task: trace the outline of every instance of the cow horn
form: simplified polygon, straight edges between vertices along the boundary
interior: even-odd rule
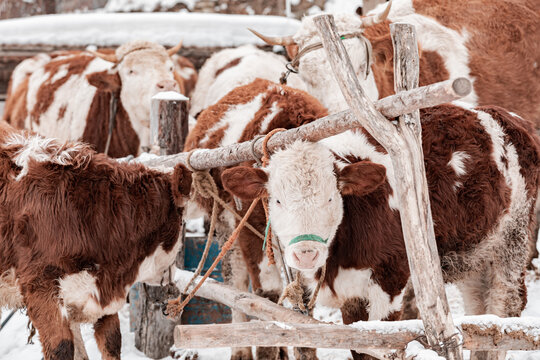
[[[180,40],[180,41],[177,45],[173,47],[168,49],[167,52],[169,56],[171,56],[175,54],[181,49],[183,42],[183,40]]]
[[[248,28],[248,30],[268,44],[271,45],[280,45],[284,46],[293,45],[295,44],[295,42],[292,35],[281,37],[271,37],[263,35],[252,29]]]
[[[376,15],[367,16],[363,18],[362,19],[362,23],[361,27],[363,28],[371,26],[382,22],[386,20],[389,14],[391,8],[392,2],[392,0],[390,0],[385,10],[381,13]]]
[[[114,53],[110,54],[106,54],[95,51],[89,50],[87,51],[89,52],[95,56],[100,58],[106,61],[112,62],[113,63],[117,63],[118,60],[115,54]]]

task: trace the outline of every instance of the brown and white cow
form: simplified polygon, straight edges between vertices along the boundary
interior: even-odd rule
[[[3,122],[0,126],[0,307],[26,307],[28,316],[39,333],[45,359],[74,359],[74,335],[69,325],[80,323],[94,323],[95,339],[104,359],[119,359],[121,339],[117,312],[125,303],[128,290],[137,281],[159,284],[162,278],[172,264],[181,245],[180,230],[183,207],[190,190],[191,174],[180,164],[169,174],[148,169],[141,165],[120,163],[94,151],[86,143],[62,143],[25,132],[15,130]]]
[[[199,115],[196,125],[188,135],[184,152],[197,148],[214,148],[250,140],[260,134],[265,134],[276,128],[295,128],[327,115],[326,109],[313,97],[303,91],[262,79],[257,79],[250,84],[238,87],[230,92],[216,103],[205,110]],[[269,266],[262,251],[262,240],[254,235],[248,230],[242,230],[235,246],[226,256],[223,266],[225,280],[239,289],[247,291],[250,279],[253,291],[276,302],[282,290],[282,283],[279,272],[275,265]],[[236,224],[236,219],[224,209],[219,215],[216,231],[220,242],[224,242],[232,232]],[[274,348],[257,348],[257,359],[284,359],[287,354]],[[248,222],[264,234],[265,216],[262,206],[258,205]],[[199,197],[191,199],[189,208],[199,207],[209,217],[212,205],[207,199]],[[220,188],[220,196],[233,204],[231,197],[222,187],[220,177],[223,167],[209,170]],[[252,359],[251,348],[234,348],[230,359],[239,360]],[[233,311],[233,322],[247,321],[243,314]],[[240,213],[245,213],[250,203],[245,202]]]
[[[241,166],[225,170],[222,175],[223,186],[236,196],[248,200],[266,192],[269,197],[269,211],[272,230],[284,249],[287,264],[303,273],[312,287],[316,285],[322,266],[326,264],[326,276],[317,299],[318,304],[341,308],[344,324],[362,320],[400,319],[403,293],[409,277],[409,268],[402,234],[394,173],[390,157],[382,147],[363,131],[355,129],[313,144],[299,141],[273,155],[266,169]],[[467,314],[492,313],[503,317],[519,316],[526,303],[524,276],[527,259],[527,246],[534,221],[540,173],[540,140],[531,130],[532,124],[497,107],[466,108],[450,104],[421,110],[423,150],[435,233],[445,281],[456,282],[462,291]]]
[[[540,129],[540,13],[527,5],[526,1],[490,0],[393,0],[387,20],[383,21],[386,4],[382,4],[372,12],[380,15],[362,18],[354,14],[334,14],[337,31],[342,35],[351,34],[343,42],[363,87],[372,99],[382,98],[394,93],[393,78],[393,48],[390,35],[389,24],[395,22],[403,22],[415,25],[420,51],[420,86],[451,78],[466,77],[473,81],[473,92],[463,99],[473,105],[495,105],[503,107],[533,121]],[[300,58],[298,68],[300,77],[304,80],[310,93],[315,96],[333,113],[348,109],[322,48],[308,52]],[[295,35],[284,38],[265,38],[271,43],[285,44],[291,48],[297,44],[297,51],[292,51],[292,55],[310,45],[321,41],[312,17],[306,17]],[[370,57],[368,53],[362,35],[368,40],[372,49]]]
[[[121,46],[113,52],[105,53],[99,52],[93,53],[82,51],[63,51],[50,54],[42,54],[22,62],[14,71],[11,78],[3,119],[17,128],[26,128],[47,137],[54,137],[64,141],[71,140],[83,141],[93,145],[96,150],[102,153],[105,149],[109,130],[111,96],[117,98],[115,122],[108,154],[114,157],[126,156],[130,154],[138,154],[142,149],[150,146],[150,136],[149,123],[151,97],[158,92],[175,90],[185,92],[185,80],[183,76],[192,76],[194,70],[187,65],[182,68],[171,58],[178,50],[181,44],[167,50],[161,45],[146,41],[132,41]]]
[[[249,84],[257,78],[264,79],[278,83],[286,63],[285,57],[259,49],[252,45],[246,45],[240,47],[221,50],[210,57],[199,71],[199,78],[192,99],[190,111],[190,115],[195,117],[205,109],[218,102],[218,100],[237,87]],[[288,85],[301,90],[305,90],[305,86],[302,80],[295,74],[291,74],[288,79]]]

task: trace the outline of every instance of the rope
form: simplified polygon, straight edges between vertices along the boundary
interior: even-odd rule
[[[193,298],[202,285],[214,270],[218,264],[233,245],[244,225],[246,224],[247,220],[255,208],[260,198],[255,198],[241,221],[223,246],[220,252],[208,270],[199,282],[186,298],[182,302],[182,294],[176,299],[168,302],[167,310],[168,316],[176,317],[181,314],[184,308]]]
[[[267,220],[268,218],[268,205],[261,195],[253,200],[250,206],[229,238],[222,247],[220,252],[210,267],[200,281],[184,300],[182,300],[182,293],[178,298],[168,301],[166,313],[174,318],[180,315],[185,307],[193,298],[202,285],[214,270],[217,265],[234,244],[244,226],[248,227],[254,233],[264,239],[264,235],[260,234],[257,230],[247,223],[247,220],[261,199],[265,212]],[[186,161],[187,168],[193,172],[193,187],[195,192],[206,198],[213,198],[212,220],[210,226],[210,231],[203,256],[194,275],[186,287],[183,292],[187,292],[197,276],[202,272],[202,268],[210,247],[211,240],[210,239],[217,216],[217,203],[218,203],[235,215],[240,216],[227,204],[219,197],[217,185],[210,174],[208,170],[203,171],[195,170],[191,164],[191,157],[195,150],[191,150],[188,154]],[[267,166],[270,156],[267,146],[269,140],[275,133],[286,130],[281,128],[273,130],[266,135],[263,141],[263,154],[262,163],[263,167]],[[269,234],[266,253],[269,260],[269,264],[275,264],[271,238]]]
[[[322,42],[318,42],[307,46],[301,49],[297,54],[292,61],[286,64],[287,71],[283,72],[280,78],[280,84],[287,84],[287,79],[290,73],[299,73],[298,67],[300,62],[301,57],[310,52],[316,50],[323,48]],[[364,36],[362,32],[354,32],[340,35],[340,39],[343,40],[354,38],[359,38],[364,42],[366,50],[367,56],[367,61],[365,73],[366,79],[369,74],[372,61],[372,48],[371,44],[368,39]]]
[[[321,286],[324,281],[326,273],[326,264],[322,267],[321,274],[319,280],[315,289],[312,297],[308,305],[308,309],[311,310],[312,310],[314,306],[320,290]]]
[[[277,128],[267,133],[263,140],[262,147],[263,154],[262,161],[262,166],[266,168],[270,160],[270,156],[268,148],[268,142],[273,135],[279,132],[287,130],[283,128]],[[267,237],[265,237],[266,245],[266,255],[269,261],[268,265],[272,265],[275,264],[275,260],[274,256],[272,238],[272,231],[270,223],[268,222]],[[269,217],[268,198],[262,200],[262,202],[265,213],[265,216],[268,221]]]

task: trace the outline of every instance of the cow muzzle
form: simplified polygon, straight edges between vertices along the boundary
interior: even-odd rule
[[[311,235],[301,235],[292,239],[286,249],[286,260],[288,265],[299,270],[314,270],[324,265],[328,254],[328,249],[326,245],[327,241],[318,236],[309,234]]]
[[[173,80],[162,80],[156,84],[157,92],[174,91],[178,91],[179,87],[177,82]]]

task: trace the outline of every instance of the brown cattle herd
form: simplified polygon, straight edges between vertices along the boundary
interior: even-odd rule
[[[253,32],[269,44],[285,46],[288,58],[247,45],[215,52],[198,71],[182,54],[181,43],[168,49],[156,43],[140,40],[130,41],[116,48],[93,51],[63,51],[37,55],[22,62],[12,72],[0,132],[0,308],[23,309],[37,330],[45,360],[76,359],[80,346],[79,323],[93,323],[95,339],[103,359],[121,359],[121,338],[118,311],[125,305],[128,292],[135,282],[158,284],[169,274],[182,243],[181,222],[203,216],[208,220],[213,204],[191,191],[192,173],[182,165],[164,170],[114,159],[150,150],[150,100],[158,92],[175,91],[190,97],[191,121],[184,150],[211,149],[251,140],[278,128],[293,129],[348,108],[322,48],[310,46],[321,42],[312,16],[304,17],[295,34],[279,37]],[[358,79],[372,101],[394,94],[393,53],[389,24],[404,21],[416,26],[420,58],[420,86],[465,76],[474,84],[472,92],[460,101],[420,110],[423,153],[436,238],[445,282],[456,284],[462,293],[466,315],[494,314],[503,317],[519,317],[527,302],[525,272],[536,252],[540,173],[540,12],[533,2],[517,0],[395,0],[373,9],[373,15],[335,14],[336,27],[349,54]],[[302,276],[308,300],[319,281],[323,282],[316,303],[340,310],[344,324],[365,320],[391,321],[418,318],[401,227],[394,172],[389,154],[364,128],[358,128],[314,143],[298,141],[272,154],[268,166],[260,169],[254,161],[210,170],[222,198],[244,215],[254,197],[268,196],[268,219],[261,204],[252,213],[248,222],[263,234],[269,222],[287,266]],[[224,280],[238,289],[252,292],[276,302],[283,290],[282,269],[265,258],[262,240],[245,228],[224,259]],[[289,359],[285,348],[231,348],[231,359]],[[227,210],[220,207],[215,234],[221,244],[230,236],[239,221]],[[278,82],[289,60],[295,71],[284,85]],[[491,352],[471,352],[471,359],[496,359]],[[246,315],[233,311],[233,322],[247,321]],[[316,359],[316,352],[305,352],[304,359]],[[353,359],[371,358],[353,351]]]

